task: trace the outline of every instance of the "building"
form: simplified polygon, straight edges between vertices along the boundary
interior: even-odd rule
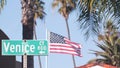
[[[76,67],[77,68],[117,68],[117,67],[103,63],[90,63],[86,64],[82,66]]]
[[[22,68],[22,63],[18,61],[16,61],[16,68]]]
[[[16,65],[16,60],[15,56],[2,56],[1,51],[1,46],[2,48],[1,41],[4,39],[9,39],[7,35],[0,29],[0,68],[17,68],[15,67]]]

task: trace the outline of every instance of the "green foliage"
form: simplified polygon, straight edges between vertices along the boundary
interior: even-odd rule
[[[104,35],[100,34],[98,37],[98,40],[102,42],[101,43],[97,43],[97,46],[103,51],[94,51],[94,53],[96,56],[100,56],[104,58],[100,60],[103,61],[105,63],[116,66],[120,67],[120,60],[119,62],[120,58],[120,36],[119,35],[120,33],[119,33],[117,28],[116,25],[112,24],[114,23],[110,21],[108,21],[106,26],[104,27],[105,31]]]
[[[78,6],[79,8],[79,15],[80,13],[78,20],[80,23],[80,28],[84,30],[85,30],[85,34],[89,36],[89,35],[94,34],[98,34],[100,30],[101,26],[101,24],[105,24],[101,22],[103,15],[100,14],[103,14],[105,12],[112,13],[110,14],[115,13],[113,15],[117,17],[119,17],[120,15],[120,8],[119,10],[120,4],[120,0],[79,0]]]
[[[44,5],[45,3],[43,1],[39,0],[35,0],[34,6],[35,5],[34,9],[35,13],[35,18],[38,18],[43,19],[46,13],[44,11]]]
[[[52,6],[53,8],[57,6],[60,6],[58,12],[59,10],[59,13],[63,15],[66,20],[69,16],[69,15],[76,7],[77,0],[54,0]]]
[[[35,23],[37,18],[43,19],[45,15],[44,9],[43,5],[44,7],[44,2],[40,0],[21,0],[22,10],[22,23],[26,25],[29,23],[27,22],[32,22],[34,20]]]

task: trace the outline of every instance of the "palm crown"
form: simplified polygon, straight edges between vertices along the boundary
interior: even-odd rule
[[[59,13],[63,15],[65,18],[66,19],[67,19],[69,14],[76,8],[76,4],[77,0],[54,0],[52,6],[55,7],[60,5],[61,6],[58,11],[59,11]]]
[[[105,25],[105,30],[106,30],[104,35],[102,35],[100,34],[98,38],[100,42],[101,40],[102,42],[101,43],[97,43],[97,46],[101,49],[103,50],[101,51],[94,51],[95,53],[93,54],[97,54],[95,55],[100,56],[104,58],[99,60],[103,61],[105,63],[116,66],[120,67],[120,61],[117,60],[120,60],[120,38],[119,34],[120,34],[117,30],[116,26],[112,24],[114,23],[110,22],[112,21],[108,21],[106,27]]]

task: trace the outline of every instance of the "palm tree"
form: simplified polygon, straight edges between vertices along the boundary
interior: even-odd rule
[[[38,18],[43,19],[44,15],[45,14],[43,10],[43,4],[45,3],[39,0],[21,0],[22,8],[22,16],[23,30],[23,39],[33,39],[33,36],[34,26],[36,23],[35,24],[36,18]],[[34,64],[33,60],[33,56],[28,56],[27,59],[27,67],[30,68],[34,68],[34,65],[33,62]]]
[[[117,29],[117,26],[112,23],[114,22],[108,21],[106,26],[105,27],[105,34],[104,35],[100,34],[98,38],[99,40],[100,42],[101,40],[101,43],[97,43],[97,46],[101,49],[103,50],[101,51],[94,51],[94,53],[95,55],[103,57],[104,58],[98,59],[101,61],[108,64],[115,66],[120,67],[120,61],[117,60],[120,60],[120,38],[119,34],[120,34]]]
[[[54,0],[52,5],[53,7],[53,8],[60,5],[60,7],[58,11],[65,19],[67,30],[68,37],[70,40],[70,32],[68,22],[69,15],[74,9],[75,11],[76,5],[77,0]],[[76,67],[75,62],[74,56],[72,56],[73,58],[74,67]]]
[[[61,6],[58,11],[65,19],[66,23],[67,30],[68,34],[68,38],[70,39],[70,33],[68,23],[69,14],[76,8],[76,4],[77,0],[54,0],[53,5],[52,3],[53,8],[60,5]]]
[[[33,36],[34,24],[36,24],[36,18],[38,18],[43,19],[45,14],[44,10],[43,12],[44,8],[43,9],[44,2],[40,0],[21,0],[22,8],[22,18],[21,22],[23,23],[23,39],[33,39]],[[28,58],[27,63],[28,61],[27,66],[29,68],[34,68],[33,65],[33,57],[32,56],[28,56],[27,60]],[[6,0],[0,0],[0,12],[3,7],[4,7]]]
[[[61,7],[59,9],[59,13],[65,18],[67,30],[68,37],[70,40],[70,32],[68,22],[69,14],[75,9],[77,0],[54,0],[53,4],[51,5],[54,7],[61,5]],[[76,66],[74,56],[72,56],[74,65],[75,68]]]
[[[92,34],[90,33],[94,34],[92,33],[97,34],[98,34],[100,27],[100,25],[104,23],[101,23],[101,18],[102,18],[103,15],[101,15],[102,13],[107,12],[111,13],[112,11],[113,15],[116,15],[114,16],[119,17],[120,15],[120,8],[119,10],[120,4],[120,0],[79,0],[79,1],[78,5],[80,14],[78,20],[80,23],[80,28],[84,30],[85,30],[85,34],[88,35]]]

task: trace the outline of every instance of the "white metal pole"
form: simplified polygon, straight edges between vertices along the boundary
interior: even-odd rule
[[[27,55],[25,55],[27,54],[23,55],[23,68],[27,68]]]
[[[46,68],[48,68],[48,56],[45,56],[46,64]]]
[[[44,18],[44,22],[45,32],[45,38],[47,41],[47,30],[45,20]],[[46,61],[46,68],[48,68],[48,56],[45,56],[45,61],[46,59],[45,63]],[[49,51],[49,44],[48,46],[48,53]]]
[[[25,53],[25,49],[24,47],[24,52],[25,54],[23,56],[23,68],[27,68],[27,54]],[[25,39],[23,44],[26,45],[26,41]]]

